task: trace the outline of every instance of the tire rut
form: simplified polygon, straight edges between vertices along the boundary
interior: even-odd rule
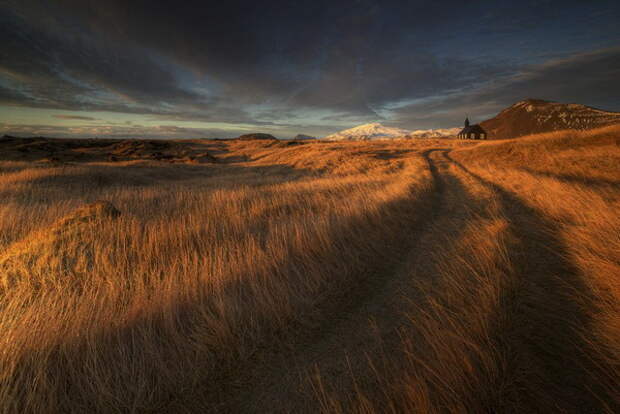
[[[587,291],[580,281],[578,271],[566,258],[565,250],[557,226],[511,193],[473,173],[452,158],[449,149],[435,148],[423,153],[432,177],[432,188],[425,205],[415,204],[411,209],[422,208],[426,212],[416,218],[413,233],[396,253],[400,257],[364,278],[354,289],[326,304],[319,320],[290,332],[287,343],[271,348],[262,348],[251,364],[240,366],[229,383],[224,383],[220,398],[210,409],[214,412],[319,412],[322,408],[308,381],[311,372],[320,372],[324,383],[342,397],[348,399],[360,386],[372,390],[372,359],[382,353],[390,355],[400,352],[400,328],[405,321],[405,304],[420,297],[410,279],[425,278],[431,281],[436,275],[437,264],[431,252],[447,240],[457,238],[473,215],[485,211],[487,203],[472,196],[468,188],[476,182],[497,196],[500,212],[509,223],[509,230],[515,237],[510,256],[518,282],[514,291],[505,293],[509,300],[500,311],[508,315],[509,324],[495,334],[506,361],[505,383],[510,384],[503,405],[492,409],[508,412],[523,410],[559,409],[567,411],[604,412],[604,407],[593,395],[605,395],[594,381],[596,369],[580,352],[580,340],[575,333],[575,327],[587,327],[588,319],[569,296],[570,287]],[[548,385],[537,390],[530,385],[542,383]],[[548,317],[555,311],[559,318]]]
[[[438,148],[423,153],[432,177],[432,186],[426,206],[416,203],[410,208],[425,212],[416,218],[412,233],[407,237],[407,243],[394,253],[401,257],[374,273],[338,302],[329,305],[330,318],[317,323],[314,328],[296,334],[294,342],[283,351],[267,351],[241,382],[234,399],[222,402],[217,412],[317,412],[316,401],[313,395],[308,395],[307,373],[320,366],[322,372],[338,389],[350,389],[356,386],[349,379],[353,356],[350,351],[361,357],[360,363],[367,363],[366,354],[375,352],[377,346],[386,347],[386,336],[391,336],[394,342],[399,339],[397,329],[404,319],[401,303],[404,295],[403,288],[409,277],[411,268],[424,268],[429,258],[418,246],[432,244],[427,239],[435,223],[445,215],[451,196],[446,194],[448,188],[457,188],[459,193],[464,190],[456,182],[448,183],[433,161],[433,154]],[[375,341],[378,330],[381,337],[381,346]]]

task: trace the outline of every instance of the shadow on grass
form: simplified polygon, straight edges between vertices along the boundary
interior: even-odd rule
[[[517,241],[509,247],[511,263],[514,267],[515,289],[507,294],[509,301],[505,306],[504,312],[508,318],[508,325],[497,334],[508,363],[509,374],[514,378],[512,401],[506,401],[506,407],[495,407],[499,411],[520,409],[532,412],[550,411],[581,412],[603,412],[614,404],[614,397],[605,381],[611,378],[608,367],[595,361],[588,353],[588,346],[583,338],[588,337],[591,315],[583,310],[590,309],[595,313],[593,298],[579,271],[569,260],[568,249],[556,223],[525,203],[516,195],[474,173],[444,152],[445,158],[471,177],[499,195],[503,212],[510,224],[509,230],[516,236]]]
[[[170,409],[212,411],[237,395],[242,380],[253,381],[252,372],[258,355],[313,341],[330,327],[334,315],[355,310],[373,295],[382,282],[381,277],[395,268],[394,254],[405,251],[413,243],[411,236],[435,205],[435,187],[422,194],[409,194],[380,205],[377,211],[349,217],[328,217],[329,226],[325,234],[316,234],[330,242],[318,249],[313,246],[291,246],[268,266],[253,270],[251,275],[231,274],[230,280],[217,290],[200,280],[209,276],[196,274],[198,290],[184,299],[182,295],[167,307],[108,326],[98,327],[77,335],[52,348],[33,349],[17,362],[12,376],[0,378],[0,385],[17,393],[13,401],[2,401],[20,411],[32,410],[28,403],[48,404],[49,411],[138,411]],[[133,284],[130,267],[124,275],[122,266],[119,270],[118,283],[131,291]],[[92,300],[92,313],[102,302],[94,297],[75,298],[76,303]],[[270,167],[236,167],[259,175]],[[280,307],[292,307],[291,316],[273,314]],[[274,309],[263,309],[266,299],[274,301]],[[287,172],[276,166],[279,175]],[[218,328],[227,333],[219,335]]]
[[[407,303],[419,294],[410,282],[412,267],[419,277],[433,278],[436,274],[435,264],[429,258],[432,247],[424,238],[433,233],[433,227],[437,219],[447,214],[446,188],[449,187],[453,195],[465,200],[467,192],[455,178],[440,174],[430,157],[435,148],[421,154],[426,161],[432,177],[432,186],[417,198],[405,199],[402,208],[410,210],[409,217],[388,239],[392,226],[381,228],[381,252],[364,260],[364,270],[358,270],[339,290],[325,291],[329,296],[314,318],[306,318],[307,326],[292,330],[295,334],[287,341],[289,349],[271,349],[265,352],[268,356],[232,398],[223,402],[224,412],[320,412],[316,394],[308,391],[313,387],[307,383],[308,372],[320,371],[322,386],[336,393],[346,413],[349,400],[358,390],[380,402],[385,399],[385,390],[379,386],[373,364],[387,352],[391,358],[404,360],[406,351],[402,348],[399,328],[408,323],[408,316],[403,313]],[[450,237],[457,237],[466,224],[465,216],[460,215],[450,230]],[[380,215],[397,217],[398,212],[388,206]]]
[[[250,187],[258,187],[294,181],[305,177],[316,176],[316,172],[305,169],[281,165],[248,166],[219,164],[199,165],[183,165],[175,164],[131,166],[97,165],[74,165],[57,167],[37,165],[33,168],[26,164],[6,173],[14,175],[29,170],[36,174],[22,177],[18,176],[0,187],[0,202],[10,200],[26,205],[33,203],[49,203],[50,198],[57,201],[77,198],[88,200],[96,198],[102,191],[122,189],[144,189],[164,186],[186,187],[188,191],[197,186],[227,189],[244,185]],[[42,169],[49,169],[49,173],[41,175],[35,173]]]
[[[555,179],[561,182],[582,185],[588,187],[610,188],[620,189],[620,181],[616,181],[599,178],[592,178],[574,175],[562,174],[534,170],[526,167],[523,167],[516,169],[536,176]]]

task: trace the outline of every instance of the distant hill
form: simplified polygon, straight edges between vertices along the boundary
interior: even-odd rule
[[[412,131],[404,129],[391,127],[387,127],[379,123],[370,123],[347,129],[325,137],[324,139],[331,140],[373,140],[382,139],[405,138],[430,138],[452,136],[459,132],[459,128],[428,130],[420,130]]]
[[[250,134],[245,134],[238,137],[236,138],[239,140],[244,140],[242,141],[249,140],[277,140],[277,138],[272,135],[264,133],[248,133]]]
[[[303,134],[298,134],[292,139],[297,140],[312,140],[317,139],[316,137]]]
[[[582,130],[595,128],[620,123],[620,113],[605,111],[579,104],[565,104],[535,99],[529,99],[517,103],[505,109],[493,118],[479,123],[487,132],[490,139],[504,139],[513,138],[525,135],[571,129]]]

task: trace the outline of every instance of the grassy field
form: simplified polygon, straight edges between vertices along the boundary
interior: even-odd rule
[[[307,142],[295,145],[267,140],[241,141],[190,140],[171,143],[184,157],[154,159],[124,150],[112,160],[105,145],[71,149],[72,157],[43,157],[22,149],[18,158],[0,148],[0,412],[312,412],[619,412],[620,408],[620,214],[620,127],[611,127],[587,132],[560,132],[505,141],[483,142],[426,139],[365,142]],[[218,161],[198,164],[192,155],[208,153]]]

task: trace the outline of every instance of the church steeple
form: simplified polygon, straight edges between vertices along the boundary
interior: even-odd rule
[[[467,116],[466,119],[464,123],[465,128],[466,127],[469,127],[470,126],[470,122]]]

